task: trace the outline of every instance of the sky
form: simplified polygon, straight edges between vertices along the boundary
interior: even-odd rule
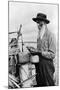
[[[57,40],[58,28],[58,5],[50,4],[36,3],[29,3],[25,2],[27,3],[19,2],[9,2],[9,32],[18,31],[21,23],[22,25],[21,31],[23,36],[23,41],[36,41],[37,39],[38,32],[37,25],[32,19],[32,18],[37,16],[37,13],[43,13],[47,15],[47,19],[51,21],[50,22],[47,26],[50,31],[55,34]],[[10,38],[14,36],[16,36],[16,33],[15,35],[11,34],[13,35],[9,35],[9,39]]]

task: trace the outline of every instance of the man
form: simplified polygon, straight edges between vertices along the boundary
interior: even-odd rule
[[[17,77],[19,76],[19,69],[18,65],[19,59],[19,54],[20,50],[18,46],[17,39],[16,38],[12,38],[10,44],[9,42],[10,47],[9,54],[10,59],[9,62],[9,68],[10,72],[9,70],[10,74],[11,74]]]
[[[53,79],[53,75],[55,71],[54,65],[53,64],[53,60],[55,57],[56,49],[53,37],[52,33],[49,31],[48,32],[47,25],[48,24],[51,22],[47,19],[47,16],[46,15],[42,13],[38,13],[36,18],[33,18],[33,21],[37,23],[38,31],[37,47],[37,48],[36,52],[35,50],[30,50],[31,54],[34,55],[35,54],[36,56],[36,53],[39,57],[39,63],[36,64],[36,74],[37,72],[36,78],[38,88],[40,86],[54,86],[55,85]]]

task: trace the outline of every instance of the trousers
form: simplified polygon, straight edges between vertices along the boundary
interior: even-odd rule
[[[36,76],[37,87],[44,86],[55,86],[53,78],[54,70],[55,72],[54,66],[52,61],[42,60],[40,62],[35,64],[36,70],[37,75]]]

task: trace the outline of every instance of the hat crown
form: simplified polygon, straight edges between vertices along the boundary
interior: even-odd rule
[[[41,13],[38,13],[37,16],[37,18],[46,18],[46,15]]]
[[[16,42],[16,38],[12,38],[11,43]]]

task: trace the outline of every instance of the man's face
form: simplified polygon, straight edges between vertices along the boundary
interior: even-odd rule
[[[44,24],[43,20],[42,22],[41,20],[38,24],[37,22],[38,29],[41,30]]]

